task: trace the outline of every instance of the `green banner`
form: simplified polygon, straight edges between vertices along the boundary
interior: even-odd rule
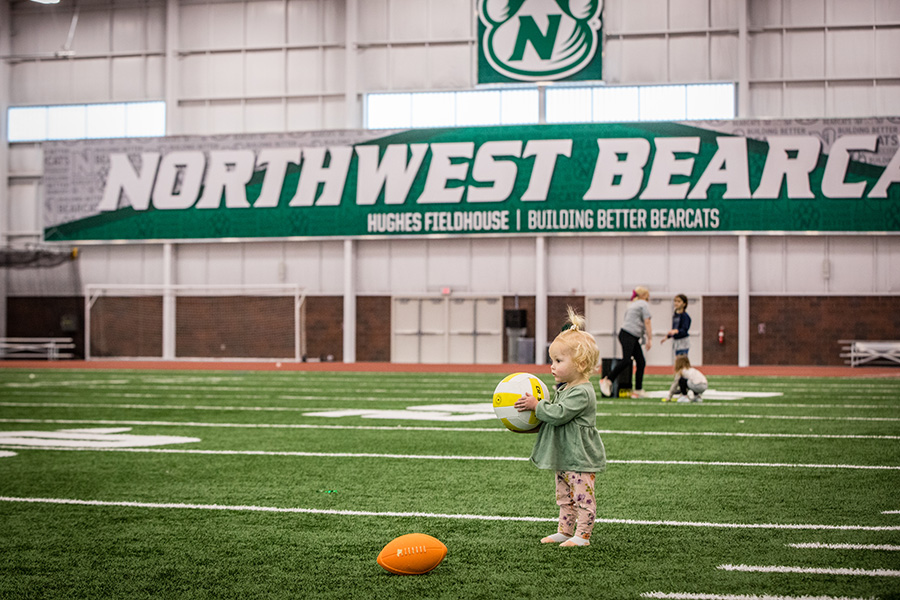
[[[896,119],[856,119],[852,120],[596,124],[436,129],[387,132],[357,131],[58,142],[45,144],[45,239],[49,241],[465,235],[780,232],[900,232],[900,125]]]
[[[597,81],[602,79],[602,0],[585,0],[576,4],[563,0],[478,0],[478,84],[521,82]]]

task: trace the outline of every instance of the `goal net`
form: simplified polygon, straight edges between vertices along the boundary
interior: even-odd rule
[[[165,286],[87,285],[85,289],[85,353],[87,359],[242,360],[272,360],[301,361],[305,355],[305,295],[299,286],[283,285],[268,286],[244,285],[175,285]]]

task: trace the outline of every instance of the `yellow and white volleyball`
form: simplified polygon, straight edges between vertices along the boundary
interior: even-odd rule
[[[493,408],[496,415],[507,428],[515,432],[529,432],[537,429],[540,424],[533,411],[525,411],[519,412],[514,405],[519,398],[527,393],[533,396],[540,401],[548,398],[548,390],[545,384],[537,377],[528,373],[514,373],[501,380],[494,390],[493,399]]]

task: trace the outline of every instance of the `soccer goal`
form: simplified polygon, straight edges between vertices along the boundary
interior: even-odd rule
[[[290,285],[87,285],[85,289],[85,354],[87,359],[238,360],[270,360],[301,361],[305,355],[305,295],[302,287]]]

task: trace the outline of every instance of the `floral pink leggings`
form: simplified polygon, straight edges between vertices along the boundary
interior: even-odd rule
[[[595,473],[591,473],[568,471],[557,471],[556,476],[556,500],[560,508],[558,532],[568,536],[576,535],[584,539],[589,539],[592,533],[596,513],[595,486]]]

